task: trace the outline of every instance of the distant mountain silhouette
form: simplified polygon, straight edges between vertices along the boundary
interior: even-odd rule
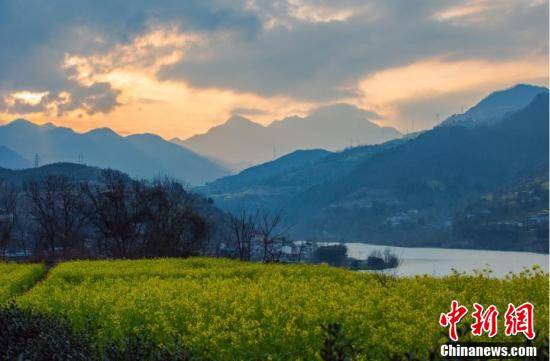
[[[308,116],[303,118],[295,116],[276,121],[267,126],[263,126],[237,115],[232,116],[226,123],[212,128],[205,134],[196,135],[183,141],[178,139],[172,141],[190,148],[200,154],[211,157],[236,166],[259,164],[300,149],[325,149],[331,151],[336,151],[353,145],[366,144],[376,144],[400,137],[401,133],[393,128],[379,126],[369,120],[371,113],[348,104],[337,104],[317,109]]]
[[[0,179],[1,179],[17,187],[23,186],[26,181],[35,180],[51,175],[66,176],[78,181],[100,181],[101,170],[100,168],[87,166],[73,163],[53,163],[44,166],[33,168],[15,170],[0,168]]]
[[[473,240],[457,233],[453,220],[455,212],[467,202],[499,189],[511,186],[527,175],[534,173],[548,175],[549,149],[548,133],[549,129],[548,92],[542,91],[524,108],[504,115],[501,121],[475,127],[438,127],[406,139],[401,139],[375,146],[363,146],[327,155],[303,164],[295,169],[283,169],[279,172],[272,172],[277,161],[246,170],[235,176],[218,179],[200,190],[213,198],[216,204],[229,211],[237,210],[241,207],[284,209],[293,228],[294,236],[301,239],[313,238],[331,240],[341,240],[412,246],[434,246],[529,250],[542,251],[547,250],[547,237],[525,240],[519,236],[513,241]],[[249,171],[267,169],[265,177],[255,176],[255,180],[250,182]],[[524,213],[523,218],[527,219],[531,216]]]
[[[458,125],[472,127],[491,124],[502,120],[505,115],[523,108],[529,104],[539,93],[548,93],[549,88],[524,84],[519,84],[511,88],[500,91],[494,92],[489,95],[463,114],[456,114],[448,118],[440,124],[444,126],[453,125]]]
[[[31,162],[28,160],[22,157],[18,154],[12,150],[0,144],[0,167],[4,168],[13,169],[22,169],[27,168],[31,166]]]
[[[156,135],[145,134],[123,137],[108,128],[95,129],[86,133],[77,133],[69,128],[59,127],[49,124],[40,126],[23,119],[19,119],[0,127],[0,144],[12,149],[25,158],[34,159],[36,153],[40,159],[40,164],[47,164],[57,162],[78,162],[79,158],[85,164],[105,168],[111,168],[119,170],[139,178],[149,178],[160,175],[171,176],[194,185],[198,185],[227,174],[226,170],[213,162],[185,148],[164,140]]]

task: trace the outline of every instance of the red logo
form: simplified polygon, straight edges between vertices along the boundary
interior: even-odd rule
[[[439,324],[444,327],[449,327],[449,336],[451,340],[456,341],[458,340],[457,329],[457,325],[464,316],[468,313],[468,309],[464,306],[458,305],[458,301],[454,300],[451,303],[451,311],[447,313],[441,313],[439,320]]]
[[[534,307],[531,303],[527,302],[517,307],[510,303],[505,314],[505,332],[506,336],[515,335],[519,333],[523,333],[528,339],[532,340],[535,336],[533,323]]]
[[[535,337],[534,326],[534,308],[533,304],[526,302],[517,307],[510,303],[504,316],[505,333],[507,337],[521,333],[531,340]],[[478,303],[474,303],[472,315],[474,322],[471,326],[472,335],[477,336],[482,336],[484,332],[490,337],[494,337],[498,331],[498,324],[497,324],[499,313],[496,306],[491,305],[486,309]],[[468,314],[468,309],[464,306],[459,304],[457,300],[452,300],[451,305],[451,310],[447,313],[441,313],[439,319],[439,324],[443,327],[449,327],[449,338],[454,341],[458,341],[457,324]]]
[[[497,333],[497,320],[499,313],[495,305],[490,305],[484,313],[484,307],[475,302],[473,306],[475,310],[472,315],[476,321],[471,325],[472,334],[476,336],[481,336],[484,331],[488,333],[488,337],[494,337]]]

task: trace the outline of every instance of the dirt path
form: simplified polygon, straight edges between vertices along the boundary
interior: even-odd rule
[[[40,275],[42,276],[38,277],[32,285],[24,290],[19,294],[15,296],[15,298],[22,297],[20,296],[24,295],[29,292],[39,284],[47,279],[51,269],[53,269],[57,264],[58,263],[50,262],[45,262],[44,265],[45,271]]]

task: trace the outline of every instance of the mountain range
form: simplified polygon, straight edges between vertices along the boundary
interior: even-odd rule
[[[46,164],[58,162],[80,162],[88,165],[105,168],[113,168],[127,173],[136,178],[150,178],[160,175],[171,176],[192,185],[199,185],[228,174],[227,170],[210,160],[190,150],[163,139],[157,135],[147,134],[132,135],[124,137],[107,128],[100,128],[84,133],[78,133],[69,128],[57,127],[50,123],[43,125],[37,125],[23,119],[19,119],[0,127],[0,144],[12,152],[8,153],[5,149],[0,149],[0,165],[9,168],[18,169],[27,167],[30,159],[34,163],[37,154],[39,164]]]
[[[288,154],[296,150],[315,149],[320,148],[331,151],[341,150],[352,145],[369,144],[376,144],[401,137],[401,133],[392,127],[382,127],[369,120],[375,114],[348,104],[336,104],[315,109],[312,113],[305,117],[294,116],[272,122],[267,127],[238,115],[233,115],[223,124],[212,128],[206,133],[193,136],[185,140],[171,139],[176,143],[184,146],[196,152],[228,165],[234,170],[240,170],[249,166],[269,161],[279,156]]]
[[[479,215],[463,213],[469,203],[499,190],[513,188],[519,182],[531,184],[525,177],[546,178],[546,189],[548,182],[548,90],[544,88],[521,85],[504,91],[492,93],[464,114],[485,114],[485,121],[476,121],[476,127],[471,122],[451,121],[434,129],[378,145],[362,146],[325,154],[309,151],[296,152],[276,160],[212,182],[198,190],[212,198],[218,206],[230,211],[251,208],[284,209],[294,237],[351,241],[410,246],[436,246],[547,251],[548,232],[536,225],[528,226],[535,215],[526,212],[515,214],[516,219],[496,219],[490,224],[476,224],[476,231],[483,227],[494,229],[483,239],[472,237],[476,232],[465,232],[461,225],[465,224],[456,218],[459,213],[476,220]],[[521,102],[511,101],[517,91],[519,99],[527,93],[532,95],[524,107],[516,109]],[[512,231],[502,231],[502,227],[520,227]],[[548,212],[547,199],[544,208],[537,211]]]

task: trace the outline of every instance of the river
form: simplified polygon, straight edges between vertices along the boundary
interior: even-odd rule
[[[366,259],[370,253],[376,250],[383,251],[387,248],[401,259],[401,265],[395,270],[390,271],[402,276],[408,276],[425,274],[437,276],[451,275],[454,270],[471,273],[476,269],[488,268],[492,270],[495,277],[503,277],[510,272],[519,272],[526,268],[530,268],[534,265],[540,265],[547,273],[549,269],[549,255],[527,252],[492,251],[483,250],[430,248],[418,248],[396,247],[358,243],[346,243],[348,250],[348,256],[359,259]]]

